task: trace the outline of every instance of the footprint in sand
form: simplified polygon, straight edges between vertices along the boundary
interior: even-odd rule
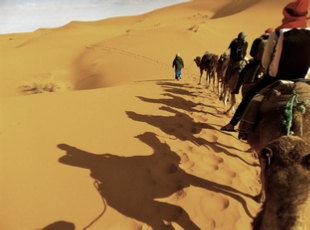
[[[195,127],[192,127],[191,129],[191,133],[193,134],[197,134],[201,131]]]
[[[185,162],[187,163],[180,164],[180,166],[178,166],[184,170],[187,170],[192,169],[195,165],[195,163],[189,160],[190,161]]]
[[[181,153],[183,154],[179,157],[181,158],[180,163],[183,164],[189,161],[189,158],[187,154],[185,153]]]
[[[229,207],[229,199],[225,197],[220,194],[215,193],[210,196],[204,196],[201,201],[201,206],[205,215],[210,217],[210,213],[223,211]]]
[[[170,196],[173,194],[182,190],[184,186],[182,185],[182,181],[178,180],[173,180],[173,179],[165,181],[165,179],[163,178],[158,178],[159,182],[158,180],[156,187],[155,186],[152,192],[153,197],[160,198],[162,198]],[[180,195],[181,197],[181,194]]]
[[[172,174],[176,172],[177,172],[178,168],[175,164],[164,162],[163,163],[159,163],[158,166],[157,170],[165,174]]]
[[[204,111],[205,107],[200,105],[195,107],[198,111]]]
[[[191,161],[190,160],[187,154],[185,153],[184,153],[179,157],[181,158],[179,167],[185,170],[187,170],[193,168],[195,165],[195,163]]]
[[[208,116],[206,114],[200,115],[202,114],[197,114],[193,115],[194,120],[200,122],[207,122],[208,120]],[[201,108],[200,111],[203,111]]]
[[[209,155],[205,155],[202,157],[202,161],[208,164],[215,165],[217,165],[223,162],[224,161],[222,157],[219,157],[213,154],[207,154]]]
[[[221,168],[221,169],[215,172],[213,180],[218,182],[222,184],[231,185],[233,184],[233,179],[236,178],[237,174],[234,172],[229,170],[222,167]]]
[[[201,170],[202,168],[204,172],[205,173],[209,175],[209,174],[214,172],[218,170],[219,170],[219,164],[223,162],[223,159],[212,154],[208,154],[201,157],[201,161],[199,161],[198,166],[200,166]]]
[[[185,198],[187,195],[186,191],[183,189],[180,190],[175,193],[175,196],[177,199],[178,200]]]
[[[217,142],[218,140],[218,131],[214,129],[202,129],[201,134],[200,132],[200,136],[201,136],[205,139],[210,142]]]

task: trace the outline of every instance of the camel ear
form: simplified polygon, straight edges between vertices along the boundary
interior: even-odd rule
[[[264,148],[260,151],[260,153],[262,157],[267,157],[271,155],[272,155],[273,151],[269,148],[266,147]]]
[[[303,161],[307,169],[310,170],[310,154],[307,154],[307,155],[303,157]]]
[[[272,149],[266,147],[264,148],[260,151],[260,153],[261,157],[265,159],[266,159],[268,165],[270,165],[271,161],[272,156],[273,158],[273,153]]]

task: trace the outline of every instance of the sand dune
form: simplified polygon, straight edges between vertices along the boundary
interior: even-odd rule
[[[0,35],[1,64],[0,101],[1,118],[0,145],[1,158],[0,211],[0,228],[8,230],[49,229],[98,229],[111,230],[152,229],[156,230],[167,229],[239,230],[250,229],[252,219],[260,209],[260,204],[252,199],[260,190],[258,161],[249,150],[248,144],[237,139],[237,134],[220,132],[219,127],[228,122],[232,114],[224,116],[225,107],[212,90],[205,88],[205,82],[198,86],[199,70],[193,62],[194,57],[202,55],[206,50],[219,54],[227,50],[229,42],[241,31],[246,31],[249,44],[267,28],[279,26],[283,6],[290,1],[233,1],[195,0],[135,16],[114,18],[92,22],[72,22],[62,27],[51,29],[39,29],[31,33],[21,33]],[[61,92],[23,95],[34,91],[24,91],[22,86],[42,81],[66,85]],[[180,53],[185,62],[181,81],[175,81],[171,64],[176,53]],[[267,20],[263,19],[260,15],[266,11],[269,15]]]

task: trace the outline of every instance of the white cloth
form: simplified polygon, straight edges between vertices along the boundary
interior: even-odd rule
[[[262,66],[270,72],[268,72],[270,76],[275,77],[277,76],[278,68],[282,51],[283,39],[284,33],[292,29],[290,28],[287,29],[281,29],[278,37],[275,31],[271,33],[266,44],[262,59]],[[310,73],[310,66],[308,72],[308,74],[304,77],[307,78]],[[310,30],[310,28],[302,28],[305,29]]]

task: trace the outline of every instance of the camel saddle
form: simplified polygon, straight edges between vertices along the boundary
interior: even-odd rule
[[[260,115],[277,109],[284,108],[294,93],[297,93],[298,97],[298,101],[310,99],[310,80],[306,79],[295,79],[291,80],[279,80],[261,90],[258,94],[255,95],[247,107],[242,116],[240,121],[239,130],[239,139],[243,139],[246,140],[247,134],[254,131],[256,124],[259,120]]]

